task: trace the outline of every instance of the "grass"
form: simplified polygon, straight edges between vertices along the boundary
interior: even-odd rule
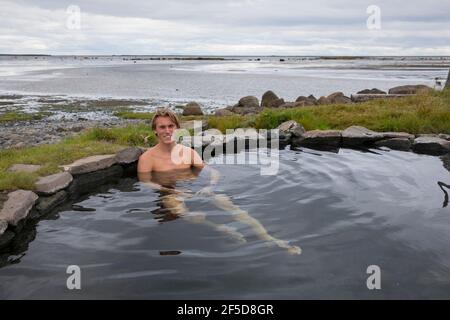
[[[218,129],[224,133],[226,129],[233,129],[241,127],[254,127],[258,129],[274,129],[283,122],[289,120],[294,120],[303,125],[306,130],[344,129],[353,125],[360,125],[376,131],[385,131],[408,132],[413,134],[426,133],[443,133],[450,134],[450,90],[440,91],[423,92],[417,95],[388,100],[384,99],[368,101],[363,103],[326,105],[281,109],[272,109],[266,108],[256,115],[235,115],[223,117],[208,117],[209,127]]]
[[[0,114],[0,122],[22,121],[39,120],[51,114],[52,113],[46,112],[28,113],[24,113],[13,111],[15,112],[7,112],[3,114]]]
[[[86,156],[115,153],[127,146],[150,146],[155,144],[156,140],[148,125],[141,124],[139,125],[107,129],[99,128],[95,128],[75,137],[68,138],[61,142],[56,144],[42,145],[20,149],[10,149],[0,150],[0,190],[13,190],[20,189],[35,190],[34,182],[40,177],[61,171],[60,165],[67,164]],[[30,173],[7,172],[8,168],[17,163],[42,165],[42,168],[38,172],[30,174]]]
[[[148,112],[137,112],[125,110],[121,110],[123,111],[118,111],[113,113],[113,115],[119,117],[123,119],[134,119],[147,120],[151,120],[153,117],[154,113]],[[180,122],[181,121],[200,120],[204,119],[204,116],[185,116],[179,115]]]
[[[110,129],[102,128],[94,128],[86,132],[82,137],[90,141],[104,141],[112,143],[121,145],[134,146],[150,146],[156,144],[156,137],[148,124],[139,124],[135,125],[131,125],[124,127],[108,128]]]
[[[153,113],[138,112],[128,111],[120,111],[112,113],[115,116],[124,119],[136,119],[147,120],[151,120],[153,116]]]
[[[306,130],[321,129],[344,129],[352,125],[360,125],[376,131],[405,131],[413,134],[424,133],[443,133],[450,134],[450,89],[442,92],[435,91],[427,93],[426,92],[413,96],[389,100],[374,100],[363,103],[342,105],[328,105],[305,107],[290,109],[266,109],[255,117],[255,127],[271,129],[288,120],[294,120],[303,125]]]
[[[220,117],[210,116],[208,119],[208,127],[217,129],[221,131],[222,133],[226,133],[226,129],[233,129],[240,128],[255,127],[255,121],[256,115],[232,115],[230,116],[226,116]]]

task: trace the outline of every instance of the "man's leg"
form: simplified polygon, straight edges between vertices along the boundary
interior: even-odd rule
[[[187,207],[182,197],[174,194],[169,194],[161,197],[161,200],[164,207],[169,210],[171,214],[185,218],[188,222],[206,225],[220,232],[222,232],[240,242],[246,242],[244,236],[233,228],[225,225],[217,224],[213,222],[206,219],[206,215],[202,212],[190,212]]]
[[[245,211],[240,208],[233,203],[229,197],[223,194],[213,194],[212,197],[214,202],[216,206],[224,210],[232,213],[232,218],[248,225],[252,228],[259,238],[266,241],[272,242],[282,248],[287,249],[290,254],[300,254],[302,249],[297,246],[293,246],[289,245],[287,241],[281,240],[269,235],[267,231],[264,227],[259,221],[252,217]]]

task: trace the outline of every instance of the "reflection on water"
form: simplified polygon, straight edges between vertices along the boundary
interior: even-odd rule
[[[438,184],[441,189],[444,193],[444,198],[443,207],[447,207],[449,200],[449,198],[448,193],[446,189],[450,189],[450,185],[444,183],[440,181],[438,181]]]
[[[443,207],[447,207],[449,202],[449,196],[447,190],[450,190],[450,185],[445,183],[441,181],[438,181],[438,184],[441,189],[444,193],[444,198]],[[447,154],[441,157],[441,159],[445,168],[450,172],[450,153]]]
[[[450,209],[447,204],[450,176],[443,158],[405,152],[378,150],[367,152],[343,149],[336,153],[303,149],[280,151],[280,170],[276,176],[261,176],[257,165],[214,165],[222,176],[211,194],[199,192],[211,182],[207,171],[177,179],[152,175],[150,182],[159,182],[176,193],[156,189],[135,178],[123,179],[77,201],[30,228],[10,255],[0,257],[0,298],[144,298],[163,299],[186,298],[266,298],[447,298],[450,291]],[[255,219],[271,237],[302,247],[302,255],[289,255],[274,243],[261,238],[252,222],[235,219],[240,210],[248,214],[247,219]],[[75,264],[82,269],[82,290],[78,292],[66,290],[66,267]],[[379,265],[382,276],[382,290],[368,290],[366,269],[370,265]],[[239,242],[238,233],[246,240]],[[229,230],[236,231],[234,238]]]

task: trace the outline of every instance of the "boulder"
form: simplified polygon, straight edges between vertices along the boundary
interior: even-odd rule
[[[11,242],[15,237],[15,233],[10,230],[6,230],[3,234],[4,235],[0,234],[0,250],[5,248],[9,246]]]
[[[317,100],[317,104],[320,105],[322,105],[331,104],[330,100],[327,99],[327,97],[322,96]]]
[[[129,147],[131,148],[126,148],[120,151],[116,154],[116,162],[119,164],[128,164],[136,162],[139,158],[143,152],[143,150],[139,148],[135,147]]]
[[[437,134],[418,134],[417,137],[432,137],[439,138],[439,135]]]
[[[66,200],[68,195],[66,191],[62,190],[51,196],[47,197],[43,197],[39,198],[39,200],[36,206],[37,211],[39,212],[39,217],[48,213]]]
[[[341,146],[342,136],[342,130],[312,130],[304,133],[299,137],[292,138],[292,144],[295,148],[295,146],[301,146],[320,149],[325,148],[337,148]]]
[[[216,115],[214,116],[220,116],[218,117],[226,116],[230,116],[235,114],[231,111],[225,108],[222,109],[217,109],[214,114]]]
[[[67,190],[69,194],[71,199],[77,199],[80,195],[92,192],[97,189],[101,186],[107,183],[114,183],[118,181],[122,176],[124,171],[122,166],[118,165],[113,165],[113,166],[97,171],[87,173],[75,177],[73,181]]]
[[[39,170],[40,170],[41,166],[40,165],[24,164],[15,164],[9,168],[8,171],[11,172],[20,172],[33,173]]]
[[[404,86],[399,86],[389,89],[389,94],[417,94],[419,91],[424,90],[431,90],[431,88],[425,85],[402,85]]]
[[[64,170],[74,175],[87,173],[96,171],[110,167],[116,163],[116,154],[110,155],[100,155],[92,156],[84,158],[77,160],[71,164],[61,166]]]
[[[303,96],[299,96],[296,100],[295,102],[303,102],[305,106],[309,106],[318,104],[317,103],[317,99],[313,96],[311,95],[307,97]]]
[[[278,100],[279,98],[274,92],[269,90],[264,93],[261,100],[261,107],[272,107],[270,106],[272,102]]]
[[[285,102],[284,99],[281,98],[274,100],[269,103],[267,107],[270,108],[277,108],[281,106],[286,103]]]
[[[410,150],[412,143],[410,139],[406,138],[389,138],[391,139],[386,139],[380,140],[375,142],[375,146],[380,147],[387,147],[394,150],[406,151]]]
[[[369,144],[374,142],[378,140],[382,140],[384,137],[382,133],[377,132],[373,131],[361,126],[352,126],[342,131],[342,138],[343,146],[350,147],[357,147]]]
[[[277,128],[280,132],[279,136],[281,141],[287,143],[294,137],[299,137],[305,132],[305,128],[300,124],[293,120],[288,120],[279,125]]]
[[[189,102],[183,109],[183,116],[203,115],[203,112],[200,105],[198,103],[194,102]]]
[[[8,192],[6,191],[0,191],[0,211],[3,207],[4,202],[6,202],[8,198]]]
[[[373,89],[365,89],[358,92],[356,93],[359,94],[386,94],[386,92],[376,88],[371,88]]]
[[[419,153],[434,155],[442,155],[450,152],[450,141],[436,137],[430,137],[422,136],[415,139],[412,147],[414,152]]]
[[[39,179],[35,184],[37,193],[39,194],[48,195],[53,194],[65,188],[72,182],[73,178],[71,174],[67,172],[62,172],[51,175],[39,178]]]
[[[327,95],[327,100],[332,104],[345,104],[350,103],[352,102],[350,98],[345,96],[342,92],[337,92],[333,93],[328,96]]]
[[[235,112],[233,113],[243,114],[256,113],[262,110],[262,109],[259,105],[259,99],[253,96],[247,96],[242,98],[241,98],[237,104],[232,107],[230,111]]]
[[[5,232],[8,226],[8,222],[6,220],[2,219],[0,219],[0,236]]]
[[[442,139],[444,139],[450,141],[450,135],[448,134],[439,134],[438,137]]]
[[[26,190],[16,190],[8,194],[8,199],[3,203],[3,207],[0,212],[0,220],[5,220],[9,224],[16,227],[19,221],[26,218],[32,208],[38,197],[34,192]]]
[[[305,106],[305,102],[304,101],[301,101],[297,102],[288,102],[283,104],[278,107],[280,108],[294,108],[301,107]]]
[[[412,134],[411,134],[404,132],[380,132],[383,136],[384,139],[400,138],[407,139],[413,141],[415,138],[416,137]]]
[[[242,98],[241,98],[238,103],[239,108],[240,107],[247,108],[258,108],[259,106],[259,99],[253,96],[247,96]]]

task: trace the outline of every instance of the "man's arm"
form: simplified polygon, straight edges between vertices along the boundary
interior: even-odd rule
[[[158,184],[151,181],[152,161],[151,157],[147,154],[144,154],[139,157],[137,169],[138,180],[143,183],[157,190],[162,190],[163,188],[162,186]]]
[[[144,173],[151,172],[152,170],[152,159],[148,153],[147,152],[149,151],[147,151],[139,157],[137,169],[138,174],[139,173]]]
[[[212,186],[217,184],[220,178],[220,172],[210,166],[206,166],[206,165],[197,152],[193,149],[192,150],[193,154],[192,159],[193,157],[193,163],[192,165],[196,168],[202,169],[206,167],[210,172],[211,179],[210,181],[210,185]]]
[[[201,169],[205,167],[205,163],[204,162],[200,156],[195,149],[191,149],[191,158],[192,160],[191,165],[196,168]]]

